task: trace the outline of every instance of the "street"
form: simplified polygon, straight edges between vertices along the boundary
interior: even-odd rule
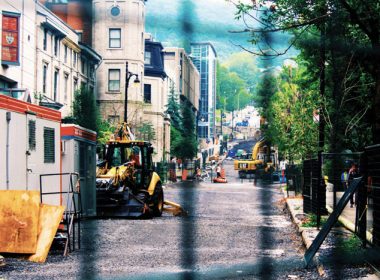
[[[255,187],[247,180],[241,184],[231,162],[224,163],[229,184],[215,184],[208,182],[186,182],[169,185],[164,189],[166,198],[180,203],[188,212],[188,217],[176,217],[165,213],[161,218],[141,220],[110,219],[98,220],[87,220],[82,223],[82,248],[63,258],[57,251],[52,253],[45,264],[35,264],[18,259],[6,257],[8,265],[1,270],[0,277],[7,279],[187,279],[288,279],[292,277],[315,279],[319,277],[316,268],[303,269],[303,244],[286,211],[279,185],[265,186],[259,184]]]

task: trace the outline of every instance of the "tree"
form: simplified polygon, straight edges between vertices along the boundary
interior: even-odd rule
[[[74,93],[74,99],[72,107],[72,116],[76,124],[77,124],[88,129],[94,130],[94,131],[98,132],[98,127],[99,117],[98,110],[93,92],[84,87],[82,87]]]
[[[267,116],[269,125],[266,131],[266,136],[271,142],[276,144],[282,157],[292,161],[299,161],[315,153],[317,149],[318,125],[312,117],[319,105],[319,99],[318,88],[314,88],[310,87],[306,89],[302,86],[306,81],[310,81],[311,77],[307,74],[307,70],[303,65],[299,68],[283,67],[281,74],[275,81],[277,85],[275,92],[270,98],[269,103],[270,105],[267,110]]]
[[[301,50],[301,57],[306,63],[308,70],[316,79],[320,79],[321,99],[320,111],[321,121],[326,122],[329,145],[329,150],[338,152],[347,147],[361,148],[365,145],[372,143],[367,133],[371,118],[374,125],[373,135],[376,143],[380,141],[380,114],[375,112],[380,112],[380,55],[378,51],[380,44],[380,7],[377,1],[367,1],[363,2],[340,0],[319,0],[315,1],[287,0],[278,0],[274,5],[272,1],[268,6],[269,1],[255,1],[254,5],[235,3],[238,10],[237,17],[244,17],[256,21],[256,25],[247,25],[245,30],[239,32],[249,32],[252,36],[250,41],[257,46],[257,50],[246,50],[258,55],[269,57],[279,56],[289,50],[293,45]],[[283,51],[276,51],[267,39],[270,34],[285,31],[292,32],[293,37],[288,47]]]
[[[247,52],[240,52],[232,54],[226,61],[222,64],[229,69],[228,70],[237,74],[239,78],[245,82],[245,86],[248,92],[253,92],[257,85],[259,73],[259,70],[257,66],[257,62],[255,56]]]
[[[152,124],[150,123],[140,123],[137,127],[136,129],[137,133],[137,135],[136,135],[138,139],[141,139],[148,142],[153,142],[151,141],[156,140],[156,135],[155,130]]]
[[[244,80],[241,79],[237,73],[229,71],[227,67],[218,63],[217,68],[217,109],[223,109],[229,111],[234,111],[244,107],[252,101],[252,96],[247,90],[247,85]]]
[[[181,130],[181,126],[182,126],[181,122],[180,109],[180,103],[177,95],[174,88],[174,85],[171,85],[169,94],[168,99],[167,109],[165,113],[169,114],[171,119],[171,126],[175,128],[177,130]]]
[[[184,104],[180,107],[182,107],[182,132],[183,130],[182,137],[182,141],[180,142],[181,148],[179,156],[183,159],[193,159],[197,154],[197,147],[198,145],[196,137],[195,124],[195,120],[193,112],[190,105],[188,104]]]

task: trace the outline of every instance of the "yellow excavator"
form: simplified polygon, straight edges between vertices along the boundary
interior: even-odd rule
[[[103,159],[97,164],[96,181],[97,213],[98,217],[124,217],[161,216],[163,211],[166,210],[176,215],[185,214],[180,205],[169,201],[164,201],[164,194],[161,180],[158,174],[154,170],[152,158],[153,150],[151,143],[140,140],[136,140],[129,127],[125,122],[119,126],[106,144],[103,153]],[[167,206],[164,210],[164,204]]]
[[[234,160],[234,169],[238,171],[239,178],[252,178],[259,172],[268,172],[273,171],[275,161],[274,156],[271,151],[271,147],[264,138],[263,138],[256,142],[252,149],[252,152],[242,156],[238,159]]]

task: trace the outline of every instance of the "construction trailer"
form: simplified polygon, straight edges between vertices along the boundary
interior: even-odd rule
[[[96,146],[96,132],[84,128],[73,124],[62,124],[61,128],[62,144],[62,172],[66,174],[71,173],[79,174],[76,176],[62,176],[63,186],[63,191],[67,192],[69,189],[72,183],[76,189],[80,189],[81,207],[82,214],[85,216],[96,216]],[[77,179],[79,179],[79,183],[78,185]]]
[[[60,137],[61,113],[58,111],[21,101],[4,95],[0,95],[0,190],[40,190],[40,175],[48,173],[61,173],[61,168]],[[44,191],[49,192],[62,192],[62,182],[59,176],[44,178]],[[45,203],[59,206],[62,202],[62,196],[58,194],[47,196]]]

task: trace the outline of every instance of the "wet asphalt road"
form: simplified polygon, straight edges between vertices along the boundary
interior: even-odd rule
[[[220,184],[189,182],[167,186],[164,191],[167,199],[181,203],[190,215],[186,217],[176,217],[166,214],[159,218],[144,220],[125,220],[121,219],[89,220],[82,222],[82,248],[65,258],[56,252],[52,253],[45,264],[35,264],[7,256],[7,266],[0,269],[0,278],[7,279],[298,279],[319,279],[316,268],[304,269],[302,260],[304,249],[300,238],[288,215],[278,186],[264,186],[260,184],[254,187],[252,182],[241,182],[236,178],[237,174],[232,167],[232,162],[225,164],[229,184]]]

